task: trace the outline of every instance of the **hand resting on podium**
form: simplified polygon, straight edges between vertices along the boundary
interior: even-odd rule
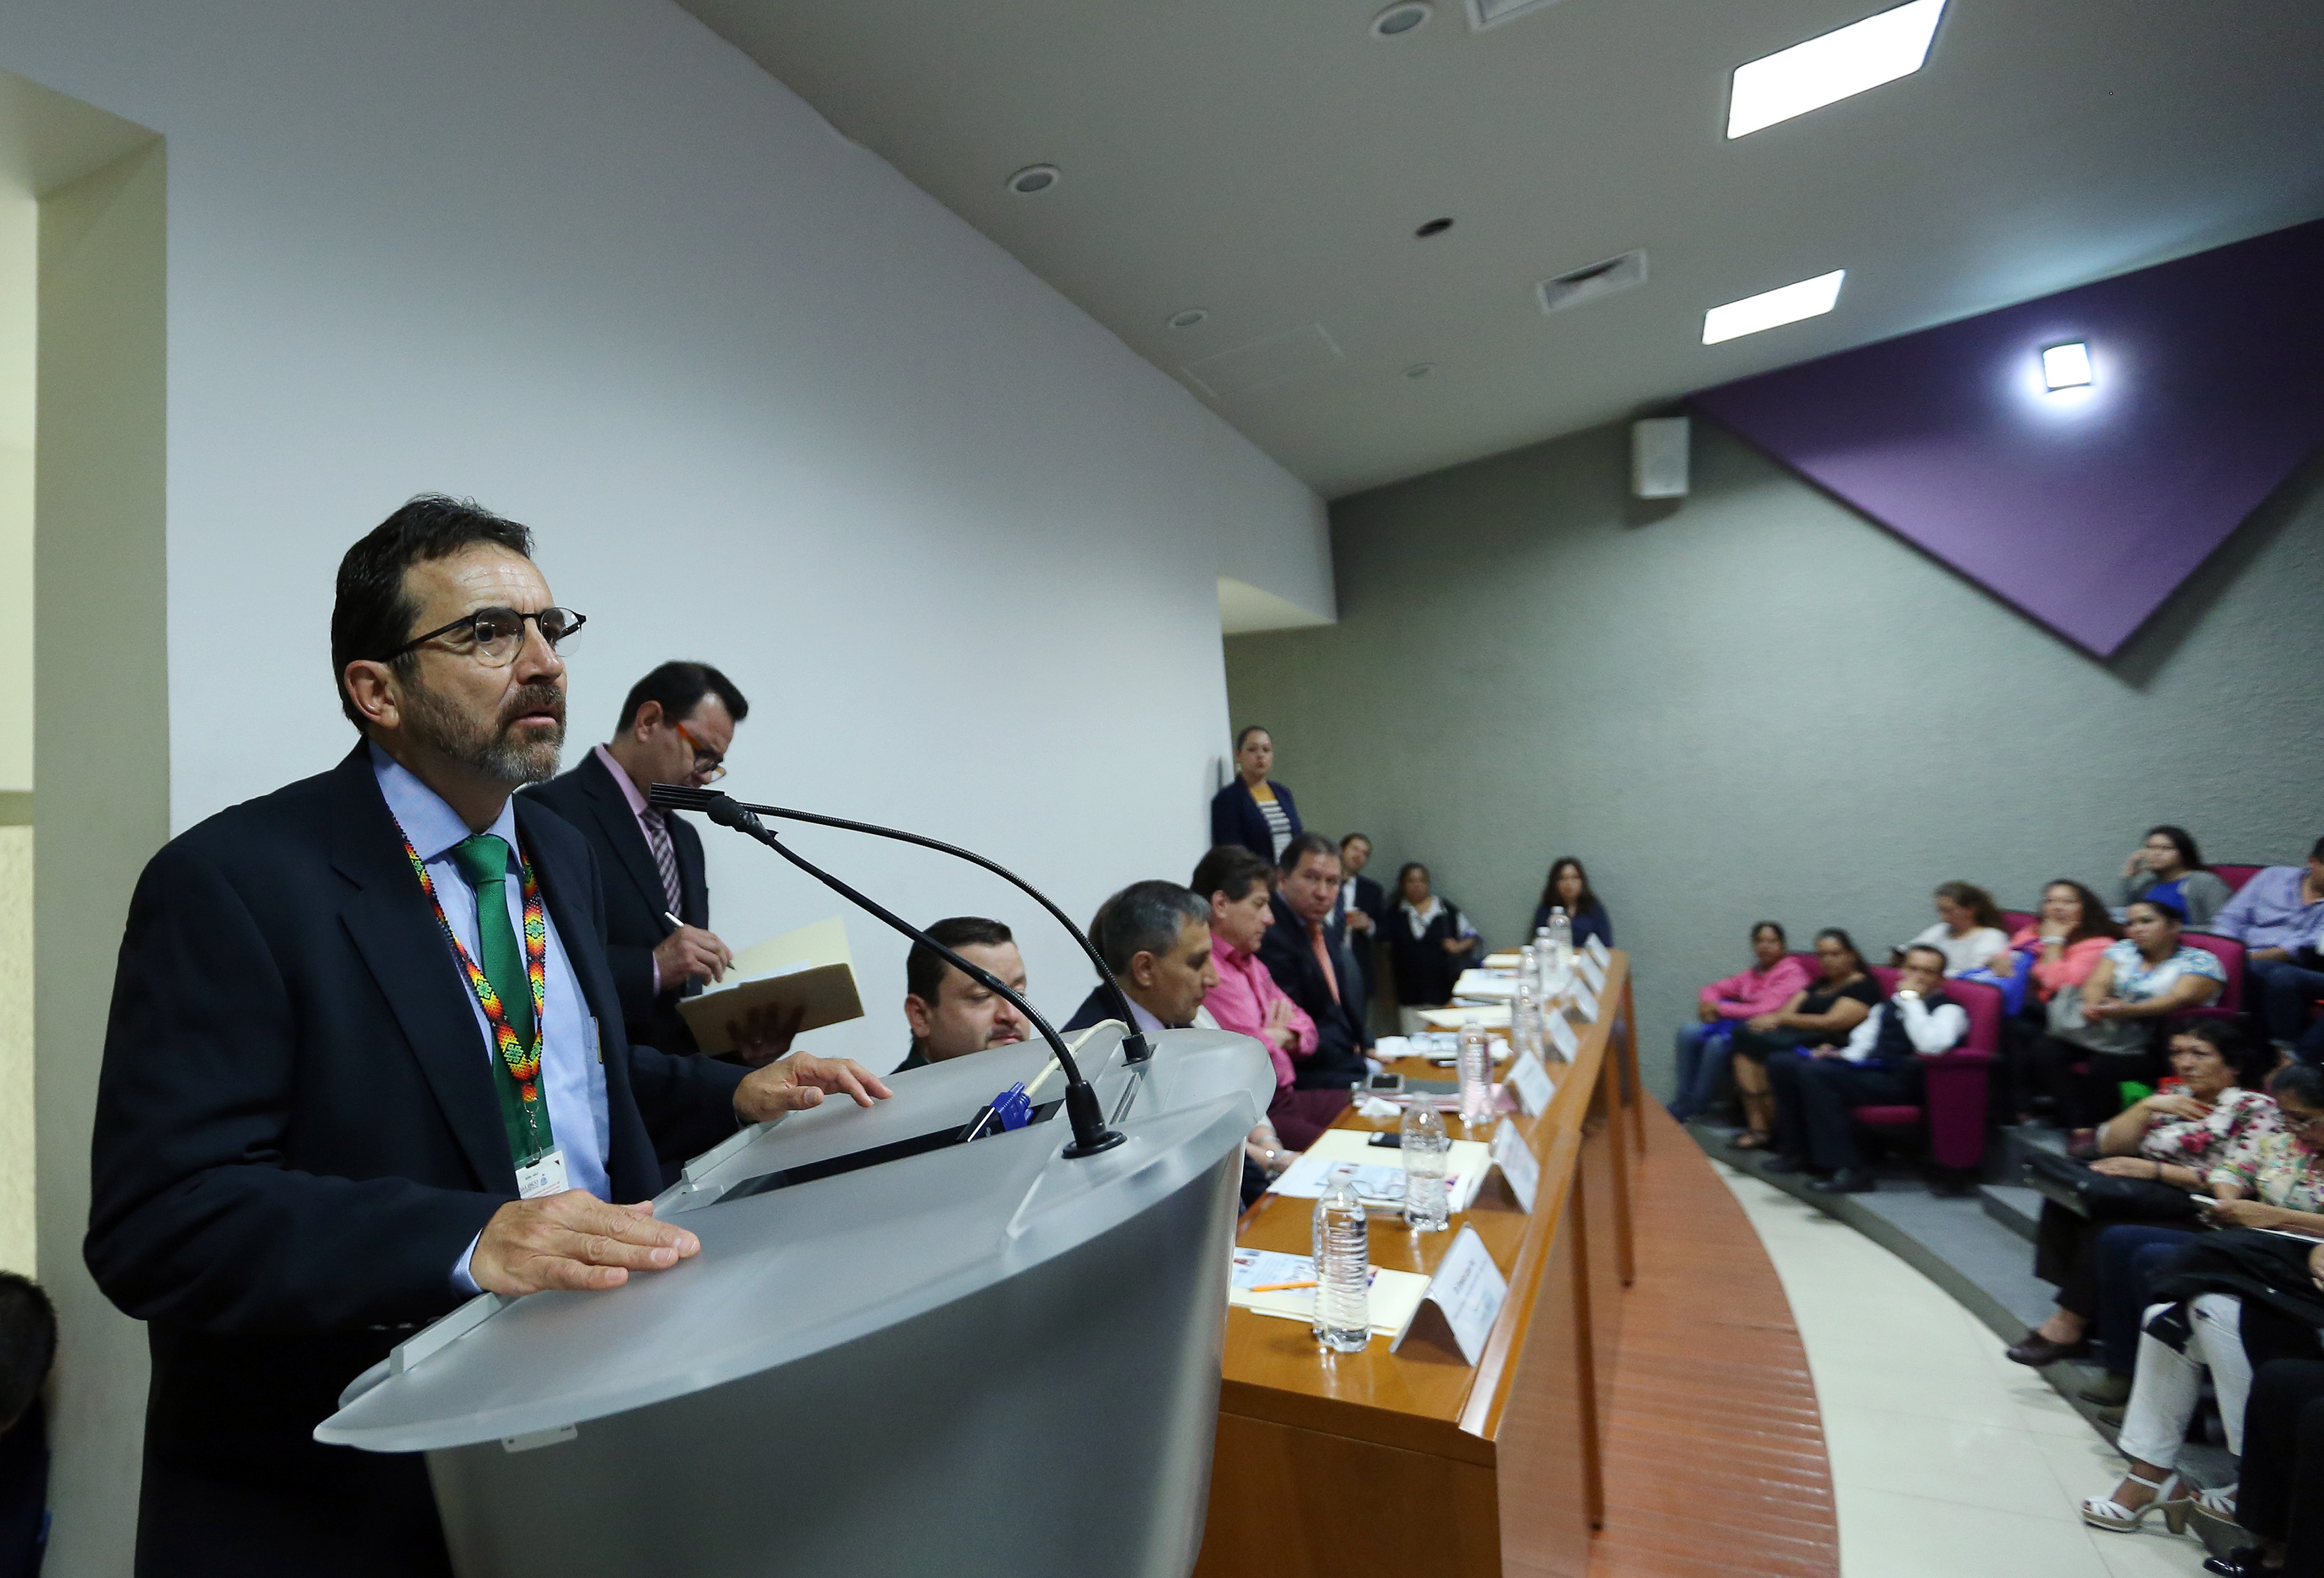
[[[625,1284],[631,1271],[665,1269],[699,1252],[699,1240],[690,1232],[652,1217],[650,1202],[612,1205],[577,1188],[533,1199],[508,1202],[494,1213],[479,1236],[469,1262],[469,1276],[485,1292],[515,1297],[546,1290],[608,1290]],[[892,1094],[884,1082],[855,1061],[798,1054],[754,1071],[734,1091],[735,1113],[744,1122],[759,1122],[821,1104],[827,1093],[844,1092],[863,1108]]]

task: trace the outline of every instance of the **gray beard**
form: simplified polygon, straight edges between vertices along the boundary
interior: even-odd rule
[[[407,685],[404,701],[411,735],[421,743],[484,779],[512,789],[524,784],[547,781],[558,773],[565,729],[561,715],[554,735],[526,744],[510,738],[505,725],[481,724],[423,686]]]

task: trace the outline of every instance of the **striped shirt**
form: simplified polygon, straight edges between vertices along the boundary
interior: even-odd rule
[[[1293,835],[1288,816],[1269,785],[1263,782],[1251,789],[1250,793],[1268,825],[1275,858],[1279,861]]]

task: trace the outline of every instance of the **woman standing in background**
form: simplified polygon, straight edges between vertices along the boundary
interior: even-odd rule
[[[1573,946],[1579,950],[1594,936],[1607,948],[1614,945],[1609,918],[1604,906],[1591,889],[1582,863],[1576,857],[1565,855],[1552,863],[1533,922],[1534,933],[1547,924],[1553,909],[1563,909],[1569,918]]]
[[[1239,777],[1215,793],[1211,807],[1212,845],[1235,844],[1247,848],[1273,864],[1278,863],[1282,851],[1304,830],[1290,790],[1269,780],[1275,752],[1268,730],[1249,724],[1237,735],[1235,755]]]

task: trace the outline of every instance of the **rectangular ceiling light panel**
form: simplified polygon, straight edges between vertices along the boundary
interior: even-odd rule
[[[1470,0],[1469,10],[1472,30],[1480,31],[1500,24],[1532,11],[1554,4],[1556,0]]]
[[[1734,139],[1916,72],[1924,63],[1945,0],[1913,1],[1738,68],[1733,74],[1727,136]]]
[[[1709,309],[1704,316],[1702,344],[1715,344],[1830,312],[1835,305],[1846,273],[1844,268]]]
[[[1200,390],[1216,399],[1249,392],[1323,368],[1342,359],[1342,353],[1322,324],[1311,324],[1222,352],[1185,365],[1183,372]]]

